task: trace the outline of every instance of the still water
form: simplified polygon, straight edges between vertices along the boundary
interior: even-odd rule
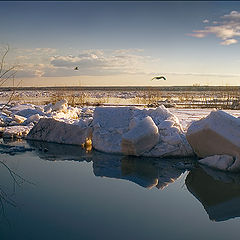
[[[152,159],[116,156],[93,151],[86,153],[81,147],[37,142],[22,142],[18,144],[33,148],[34,150],[14,155],[0,154],[1,162],[5,163],[0,165],[0,211],[0,239],[36,240],[41,239],[129,239],[202,239],[235,239],[239,237],[240,215],[240,177],[236,174],[228,174],[197,166],[188,171],[180,168],[179,159]]]

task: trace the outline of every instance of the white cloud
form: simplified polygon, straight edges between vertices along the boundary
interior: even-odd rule
[[[153,76],[160,75],[177,75],[188,76],[192,76],[209,77],[216,77],[221,78],[232,77],[230,78],[234,77],[239,78],[240,76],[239,74],[230,74],[232,73],[227,74],[211,73],[205,73],[191,72],[187,73],[179,72],[160,72],[162,73],[156,72],[151,72],[153,73],[149,73],[149,75],[155,75]]]
[[[231,12],[221,17],[220,16],[220,21],[213,21],[213,25],[209,25],[205,27],[201,30],[194,30],[193,33],[189,34],[188,35],[199,38],[203,38],[207,36],[209,34],[213,34],[217,37],[224,41],[219,44],[224,45],[229,45],[234,44],[238,42],[236,38],[240,37],[240,12],[234,11]],[[207,23],[209,22],[204,22]]]
[[[195,33],[186,34],[189,36],[195,37],[198,38],[203,38],[207,35],[206,34],[201,32],[193,31]]]
[[[49,72],[44,75],[48,76],[51,74],[63,74],[63,70],[69,75],[104,75],[129,74],[135,74],[143,72],[144,65],[147,61],[151,61],[152,59],[133,53],[131,54],[132,50],[117,50],[105,53],[106,52],[102,51],[85,51],[75,56],[55,56],[51,58],[50,64],[56,68],[55,71]],[[79,71],[73,71],[73,68],[78,65]]]
[[[21,78],[35,77],[39,77],[43,76],[44,72],[44,69],[48,67],[47,66],[43,64],[31,64],[25,63],[18,66],[17,70],[16,77]]]
[[[209,20],[205,19],[204,21],[203,19],[203,23],[209,23]]]
[[[236,39],[228,39],[220,43],[222,45],[229,45],[234,44],[238,42]]]
[[[71,54],[63,54],[59,51],[45,48],[47,49],[26,49],[25,55],[23,50],[19,51],[17,56],[15,58],[19,63],[20,66],[18,70],[17,77],[56,77],[79,76],[83,75],[92,76],[97,76],[125,74],[145,74],[146,72],[147,66],[160,60],[147,56],[142,56],[142,49],[130,49],[108,50],[96,49],[84,50],[74,54],[73,54],[71,50]],[[75,72],[74,68],[78,66],[79,70]]]

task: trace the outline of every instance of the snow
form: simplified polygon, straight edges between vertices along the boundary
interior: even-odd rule
[[[29,132],[33,126],[34,125],[29,125],[27,126],[14,126],[6,127],[4,130],[3,134],[3,138],[22,138],[26,137]]]
[[[22,123],[27,120],[27,118],[17,115],[13,115],[13,117],[12,117],[14,121],[16,121],[18,123]]]
[[[42,111],[36,109],[32,109],[30,108],[28,109],[24,109],[16,112],[16,116],[17,115],[27,118],[32,117],[30,116],[34,115],[38,114],[42,116],[45,115]]]
[[[68,105],[68,101],[64,99],[57,102],[57,103],[52,106],[52,110],[55,111],[65,111],[66,113]]]
[[[28,123],[32,123],[30,122],[36,123],[40,120],[41,116],[39,114],[35,114],[33,115],[32,115],[25,120],[27,124]]]

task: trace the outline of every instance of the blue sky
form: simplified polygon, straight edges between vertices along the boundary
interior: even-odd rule
[[[240,40],[240,2],[166,2],[162,1],[156,2],[143,1],[123,2],[107,2],[102,1],[94,2],[66,2],[0,2],[0,43],[2,47],[6,44],[10,45],[11,51],[8,57],[8,63],[18,65],[18,79],[23,79],[24,84],[37,86],[50,85],[155,85],[191,85],[195,84],[208,85],[238,85],[240,78]],[[150,81],[152,77],[160,74],[167,76],[167,81],[161,82]],[[74,66],[80,66],[78,71],[73,70]]]

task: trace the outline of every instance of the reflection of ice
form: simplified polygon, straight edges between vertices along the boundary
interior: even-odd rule
[[[36,149],[36,152],[39,157],[43,159],[50,160],[67,160],[82,161],[86,160],[87,161],[91,161],[92,156],[90,152],[90,154],[86,154],[85,150],[83,149],[79,146],[71,145],[60,144],[56,143],[51,143],[39,141],[33,141],[27,140],[27,142],[31,147]]]
[[[27,151],[31,151],[34,149],[30,148],[26,148],[25,146],[14,146],[6,144],[1,144],[0,142],[0,154],[7,154],[14,155],[18,153],[23,153]]]
[[[92,161],[93,163],[93,171],[96,177],[97,176],[119,179],[123,179],[128,180],[137,184],[145,188],[151,188],[155,186],[160,189],[164,189],[168,184],[174,182],[186,169],[180,169],[176,167],[180,160],[168,159],[157,159],[142,157],[137,157],[125,156],[119,155],[107,154],[93,150],[91,153],[87,153],[79,146],[68,145],[44,142],[36,141],[28,141],[28,144],[32,147],[36,149],[36,152],[40,158],[48,160],[52,160],[59,161],[57,160]]]
[[[188,175],[186,179],[186,185],[188,189],[203,205],[211,220],[218,221],[224,221],[236,217],[240,217],[240,177],[236,174],[217,171],[205,167],[203,168],[198,168],[191,171]]]
[[[146,188],[150,188],[157,185],[157,170],[152,163],[147,163],[138,159],[136,159],[129,157],[116,156],[104,154],[99,158],[93,158],[93,169],[95,176],[107,177],[111,178],[124,179],[134,182],[141,186]]]
[[[95,175],[97,176],[129,180],[143,187],[147,188],[151,188],[155,186],[160,189],[162,189],[170,183],[174,182],[181,174],[185,170],[180,170],[174,167],[174,161],[170,160],[170,161],[162,159],[157,161],[150,158],[144,158],[115,156],[111,155],[103,154],[100,156],[93,158],[93,170]]]

